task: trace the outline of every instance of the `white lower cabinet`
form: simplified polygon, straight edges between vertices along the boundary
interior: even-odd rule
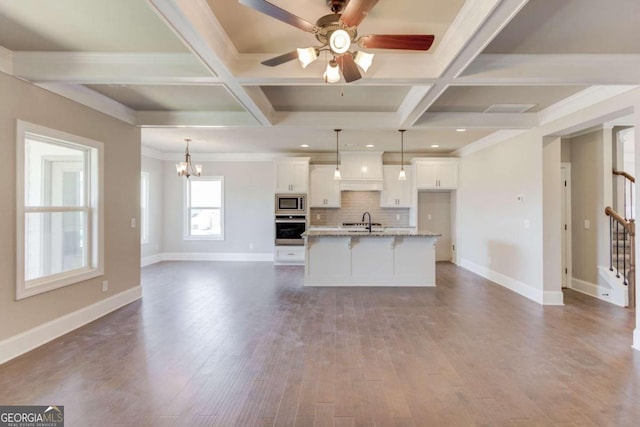
[[[305,257],[305,250],[304,246],[276,246],[275,249],[274,259],[275,263],[280,264],[300,264],[304,263]]]

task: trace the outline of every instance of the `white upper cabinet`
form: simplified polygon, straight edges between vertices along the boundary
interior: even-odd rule
[[[347,151],[340,153],[340,167],[342,180],[368,180],[383,181],[382,156],[382,152],[356,152]]]
[[[335,165],[312,165],[310,168],[310,181],[309,204],[310,208],[339,208],[341,205],[340,181],[334,180]]]
[[[381,207],[402,208],[408,208],[412,207],[413,167],[408,165],[404,167],[407,179],[403,181],[398,180],[398,178],[401,167],[393,165],[386,165],[383,167],[384,177],[384,185],[381,194]]]
[[[416,189],[457,189],[458,185],[458,159],[452,158],[433,159],[417,158],[412,161],[415,168]]]
[[[278,159],[276,162],[276,193],[308,193],[309,161],[309,157],[303,158],[288,158]]]

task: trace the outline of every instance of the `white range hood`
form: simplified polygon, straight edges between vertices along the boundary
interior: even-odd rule
[[[383,191],[383,176],[382,151],[368,151],[364,152],[360,151],[343,151],[341,154],[341,162],[340,167],[342,178],[340,185],[340,191]]]

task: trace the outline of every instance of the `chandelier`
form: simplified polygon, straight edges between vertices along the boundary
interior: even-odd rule
[[[191,161],[191,156],[189,152],[189,144],[192,139],[185,139],[186,144],[185,157],[185,161],[176,164],[177,176],[184,176],[188,178],[193,175],[200,176],[202,172],[202,165],[199,164],[193,165]]]

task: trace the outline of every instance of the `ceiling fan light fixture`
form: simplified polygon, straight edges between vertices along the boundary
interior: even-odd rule
[[[328,63],[325,73],[323,77],[324,77],[325,82],[330,83],[336,83],[340,81],[341,77],[339,68],[337,63],[334,59]]]
[[[307,48],[298,48],[297,50],[298,58],[303,68],[305,68],[314,61],[318,58],[318,54],[317,50],[313,47]]]
[[[376,55],[361,51],[357,51],[355,54],[354,59],[355,63],[365,72],[367,72],[369,68],[372,64],[373,58]]]
[[[332,32],[329,38],[329,46],[332,52],[339,55],[347,52],[351,44],[351,39],[349,33],[343,29],[339,29]]]

